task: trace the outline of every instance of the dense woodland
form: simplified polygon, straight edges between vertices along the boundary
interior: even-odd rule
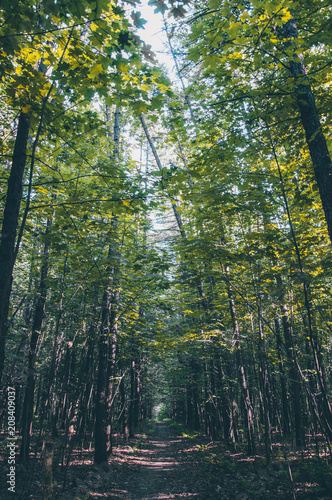
[[[268,463],[275,458],[277,442],[292,452],[310,450],[317,460],[330,460],[332,438],[331,363],[332,296],[332,241],[331,85],[332,7],[328,0],[150,0],[163,19],[167,45],[174,70],[163,67],[139,35],[144,24],[137,1],[79,0],[2,0],[0,27],[1,82],[0,251],[0,329],[1,425],[6,440],[8,387],[14,388],[18,462],[26,464],[41,454],[46,442],[52,441],[64,467],[70,463],[74,449],[89,447],[95,464],[107,462],[118,439],[130,440],[153,418],[168,418],[250,457],[260,455]]]

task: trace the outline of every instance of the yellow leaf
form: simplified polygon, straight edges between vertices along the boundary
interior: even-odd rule
[[[46,195],[48,194],[48,190],[45,188],[41,186],[38,186],[37,188],[39,192]]]
[[[95,77],[99,75],[103,70],[103,67],[99,64],[95,64],[91,69],[89,75],[93,77]]]
[[[284,23],[288,21],[288,20],[292,18],[292,14],[288,11],[290,10],[286,10],[286,12],[283,12],[282,18],[281,19]]]
[[[128,67],[125,63],[121,62],[118,65],[118,69],[124,73],[128,73]]]
[[[21,108],[23,113],[26,114],[30,111],[31,107],[32,106],[27,105],[26,106],[22,106],[22,108]]]
[[[235,36],[238,31],[241,25],[241,22],[232,22],[231,21],[229,30],[230,36]]]

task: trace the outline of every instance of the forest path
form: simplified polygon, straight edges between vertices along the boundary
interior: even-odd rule
[[[109,498],[132,500],[178,499],[203,499],[216,498],[216,492],[209,492],[209,483],[207,474],[196,460],[193,451],[193,444],[191,440],[175,434],[171,428],[165,423],[157,423],[155,433],[150,437],[141,439],[136,447],[124,447],[115,449],[112,461],[112,486]]]
[[[264,456],[248,457],[241,451],[230,452],[222,443],[210,443],[207,437],[199,436],[192,437],[180,435],[167,423],[157,422],[155,431],[151,436],[137,435],[126,444],[118,444],[114,448],[108,464],[94,465],[90,464],[71,466],[72,471],[68,473],[68,487],[57,496],[55,500],[160,500],[182,499],[197,500],[271,500],[293,500],[295,495],[296,500],[332,500],[332,497],[322,490],[318,493],[317,484],[307,484],[308,473],[304,474],[303,479],[292,487],[289,478],[288,466],[283,457],[277,456],[271,464],[266,465]],[[304,461],[300,461],[296,472],[296,463],[292,463],[293,473],[299,476]]]
[[[166,423],[158,422],[153,435],[138,434],[127,443],[117,443],[108,462],[98,466],[93,464],[93,450],[86,450],[84,455],[80,449],[73,450],[69,467],[54,467],[54,500],[165,500],[178,499],[203,500],[291,500],[306,500],[332,500],[331,489],[325,477],[324,489],[314,482],[308,483],[310,469],[305,466],[304,459],[293,454],[293,458],[287,464],[283,457],[278,456],[267,466],[264,456],[248,457],[239,450],[231,452],[221,443],[212,443],[205,437],[197,435],[193,437],[178,435],[174,429]],[[17,496],[3,490],[0,494],[1,500],[42,500],[41,461],[32,461],[25,467],[17,465]],[[289,466],[291,462],[292,473],[297,480],[292,487],[289,478]],[[3,461],[0,476],[5,478],[7,462]],[[61,460],[59,448],[54,465]]]

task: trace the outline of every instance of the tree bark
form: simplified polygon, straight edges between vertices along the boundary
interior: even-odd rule
[[[294,357],[294,350],[293,337],[291,325],[289,320],[287,308],[285,304],[284,292],[282,280],[281,276],[276,276],[277,284],[279,288],[278,299],[281,313],[287,361],[289,373],[291,398],[292,402],[293,416],[293,426],[295,433],[295,445],[300,448],[304,445],[304,435],[303,422],[301,398],[301,380],[296,365]]]
[[[236,314],[234,299],[230,287],[227,287],[230,309],[233,325],[234,334],[233,335],[236,351],[236,358],[238,373],[245,413],[245,424],[247,428],[248,440],[248,455],[255,455],[254,419],[254,413],[248,386],[245,367],[243,361],[240,337],[240,332]],[[226,273],[228,274],[228,269],[226,269]]]
[[[53,460],[53,456],[54,452],[53,447],[53,443],[48,440],[45,444],[45,450],[43,459],[42,476],[42,500],[52,500],[53,496],[53,482],[52,478]]]
[[[109,339],[108,335],[109,329],[109,322],[108,318],[109,314],[110,300],[110,294],[107,289],[104,293],[102,307],[102,318],[99,342],[98,376],[97,381],[96,411],[95,434],[95,449],[94,462],[98,464],[108,460],[110,445],[110,429],[108,428],[107,415],[108,415],[107,408],[108,374],[107,364],[109,343]]]
[[[107,275],[111,275],[103,296],[102,305],[102,312],[99,345],[99,361],[97,387],[96,410],[95,435],[95,449],[94,462],[98,464],[107,461],[112,448],[111,423],[111,410],[113,395],[113,381],[115,373],[116,352],[117,338],[117,313],[119,298],[118,280],[119,268],[118,253],[116,241],[115,240],[109,244],[108,258],[113,260],[112,264],[107,269]],[[113,160],[117,162],[119,155],[120,127],[120,109],[116,108],[114,120],[113,137],[114,141]],[[113,232],[116,236],[118,229],[118,218],[113,216],[112,223]]]
[[[130,377],[130,399],[128,413],[128,424],[129,438],[133,438],[134,436],[134,424],[135,418],[134,411],[135,389],[135,381],[136,375],[135,364],[135,360],[133,359],[131,360]]]
[[[286,374],[283,357],[282,347],[282,343],[280,327],[279,318],[275,317],[275,325],[276,339],[278,358],[279,370],[280,382],[281,394],[282,412],[281,410],[282,431],[284,436],[289,436],[290,432],[290,428],[289,407],[287,395],[287,382]]]
[[[140,115],[139,119],[140,119],[142,126],[151,149],[160,172],[163,173],[163,168],[161,163],[156,149],[154,145],[145,121],[143,115]],[[170,199],[175,218],[182,238],[186,239],[186,233],[183,227],[181,216],[177,208],[177,205],[175,200],[172,196],[168,195],[169,200]]]
[[[323,131],[314,97],[307,73],[301,57],[294,54],[294,59],[289,64],[289,68],[296,84],[295,93],[296,101],[300,112],[301,120],[305,133],[306,139],[313,165],[327,224],[329,236],[332,244],[332,163],[331,158]],[[285,25],[283,29],[283,33],[286,38],[291,39],[298,38],[298,32],[295,19],[290,19]],[[293,44],[290,40],[289,44]]]
[[[47,294],[47,278],[49,262],[50,242],[48,235],[52,223],[52,219],[48,219],[45,233],[46,237],[43,254],[43,259],[39,289],[39,293],[34,313],[31,337],[30,341],[28,361],[28,371],[23,408],[22,423],[22,439],[20,453],[20,460],[25,463],[28,460],[31,434],[31,430],[33,415],[34,397],[36,373],[36,357],[38,340],[40,335],[43,320]]]
[[[21,112],[19,118],[10,174],[8,181],[8,186],[4,211],[0,247],[0,379],[1,381],[5,359],[5,348],[7,329],[7,323],[10,297],[12,282],[12,276],[15,260],[15,243],[17,231],[22,194],[24,170],[26,163],[27,146],[28,142],[29,122],[27,115]]]

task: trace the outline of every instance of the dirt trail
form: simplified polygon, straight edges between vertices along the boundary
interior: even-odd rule
[[[177,499],[203,499],[216,498],[215,493],[212,497],[209,491],[208,479],[201,465],[195,462],[192,451],[193,444],[188,439],[175,435],[166,423],[157,423],[155,434],[139,443],[137,448],[124,447],[116,450],[112,461],[113,465],[112,486],[109,498],[132,500]]]
[[[324,482],[324,490],[312,481],[308,483],[308,468],[301,471],[305,465],[302,460],[291,464],[294,477],[302,479],[291,485],[289,478],[288,466],[283,457],[277,457],[267,466],[263,456],[246,457],[243,451],[231,452],[221,443],[210,443],[206,438],[199,436],[192,438],[177,435],[167,423],[157,423],[153,436],[137,435],[126,444],[119,444],[114,448],[108,464],[93,465],[93,451],[87,451],[84,456],[81,449],[74,450],[69,468],[54,467],[54,500],[162,500],[181,499],[212,500],[292,500],[296,492],[296,500],[332,500],[332,496],[327,493],[332,489]],[[0,496],[2,500],[42,500],[41,463],[32,461],[27,467],[17,465],[17,496],[7,495],[6,489],[1,491]],[[0,477],[6,478],[6,463],[0,461]],[[59,453],[54,465],[61,459]]]
[[[82,456],[79,450],[72,453],[72,460],[66,474],[66,485],[64,486],[65,469],[54,466],[54,500],[109,500],[113,499],[130,500],[151,500],[190,499],[209,500],[221,498],[209,483],[209,479],[206,469],[199,460],[197,442],[206,442],[206,438],[198,438],[193,439],[177,435],[167,423],[156,423],[156,429],[152,436],[136,435],[127,445],[123,444],[114,447],[113,452],[108,463],[97,466],[92,464],[92,456],[86,457],[82,464]],[[35,467],[32,460],[26,467],[17,466],[17,495],[7,494],[6,490],[0,493],[1,500],[42,500],[42,490],[41,463]],[[6,473],[4,466],[0,471],[4,478]]]

